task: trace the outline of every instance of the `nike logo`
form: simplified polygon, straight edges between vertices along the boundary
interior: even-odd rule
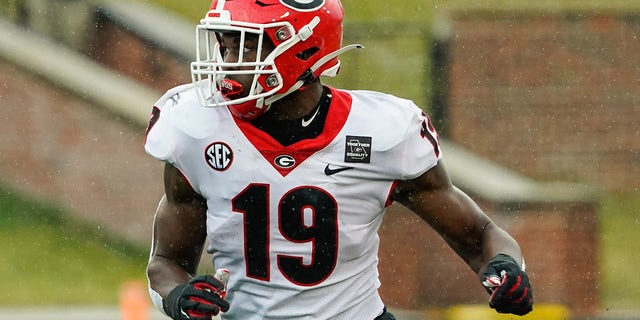
[[[303,127],[307,127],[313,121],[317,115],[320,109],[320,107],[317,107],[315,112],[309,120],[305,120],[303,117],[301,123]]]
[[[325,175],[330,176],[337,173],[348,170],[353,169],[355,168],[353,167],[338,167],[332,168],[331,165],[327,165],[324,170]]]

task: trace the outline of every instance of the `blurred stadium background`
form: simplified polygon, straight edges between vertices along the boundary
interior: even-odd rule
[[[188,59],[193,53],[193,26],[207,9],[210,1],[162,1],[0,0],[0,135],[0,275],[0,319],[55,319],[74,319],[73,309],[84,319],[115,319],[124,317],[121,309],[148,304],[146,299],[139,300],[153,211],[160,194],[160,166],[142,153],[143,131],[149,107],[164,89],[188,80]],[[508,48],[505,44],[559,26],[557,42],[579,37],[578,51],[586,51],[588,42],[600,44],[603,38],[620,37],[614,50],[588,49],[600,59],[584,68],[606,68],[623,57],[633,56],[640,40],[640,1],[417,1],[343,0],[347,12],[345,42],[361,42],[367,47],[363,52],[344,56],[341,75],[330,83],[340,87],[384,91],[414,100],[435,115],[451,144],[455,180],[483,199],[487,208],[527,214],[526,209],[501,198],[514,183],[537,196],[517,203],[539,203],[541,198],[576,199],[575,203],[555,207],[537,230],[529,221],[520,227],[516,218],[502,218],[534,250],[546,249],[550,258],[530,262],[539,278],[559,283],[537,283],[549,291],[544,297],[550,313],[536,315],[530,319],[640,319],[640,283],[634,269],[640,262],[640,189],[640,124],[640,66],[632,59],[624,78],[618,69],[590,82],[580,80],[582,70],[565,71],[563,81],[540,85],[548,74],[532,73],[529,86],[537,91],[531,96],[513,89],[511,103],[518,105],[524,97],[550,100],[569,111],[564,117],[543,117],[545,131],[573,136],[569,149],[557,135],[543,141],[548,150],[563,149],[554,159],[562,170],[548,170],[539,159],[523,159],[518,144],[526,145],[534,134],[509,128],[495,133],[512,136],[493,143],[506,152],[494,154],[463,144],[466,138],[478,145],[490,140],[488,128],[477,129],[455,111],[471,114],[461,103],[485,111],[490,119],[513,112],[513,127],[536,128],[518,120],[519,110],[535,112],[530,107],[493,109],[478,100],[469,100],[449,87],[453,83],[472,93],[488,88],[461,83],[461,78],[470,79],[501,75],[500,70],[515,70],[535,59],[524,57],[518,62],[485,58],[496,55],[485,42],[455,49],[461,34],[450,29],[460,21],[472,21],[474,16],[498,30],[506,18],[516,24],[531,17],[546,17],[546,26],[513,33],[513,39],[497,31],[473,36],[479,39],[492,39],[496,48]],[[388,298],[403,319],[499,319],[472,307],[485,302],[473,294],[460,305],[446,301],[413,301],[421,298],[444,296],[456,290],[445,287],[444,291]],[[603,99],[597,117],[607,122],[587,121],[582,128],[572,121],[585,112],[578,106],[556,98],[581,85],[585,101],[600,101],[601,89],[624,100]],[[425,260],[447,265],[451,261],[408,256],[387,259],[389,263],[415,258],[414,262],[393,266],[417,273]],[[505,174],[489,194],[479,191],[477,181],[486,178],[482,171]],[[381,232],[391,238],[412,220],[392,220]],[[594,303],[592,311],[571,310],[574,316],[566,315],[574,300]],[[567,266],[558,266],[564,253],[595,258],[573,261]],[[470,53],[470,60],[487,67],[477,69],[463,63],[464,52]],[[390,297],[400,284],[383,279]],[[590,205],[595,207],[595,221],[580,220],[589,216]],[[605,32],[596,34],[584,28],[595,25]],[[146,39],[146,48],[135,44],[135,37]],[[573,220],[562,217],[564,210],[572,211]],[[558,57],[569,62],[584,55]],[[569,243],[574,240],[592,239],[590,243]],[[589,131],[606,141],[594,141]],[[571,21],[588,21],[577,28]],[[583,229],[571,223],[594,225]],[[555,232],[559,235],[545,238],[543,234]],[[211,266],[202,266],[203,272],[211,272]],[[461,289],[480,291],[473,285]],[[561,283],[575,280],[579,285]]]

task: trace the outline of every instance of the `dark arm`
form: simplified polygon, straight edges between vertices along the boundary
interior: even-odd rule
[[[160,202],[156,212],[153,229],[153,244],[151,256],[147,269],[147,274],[149,278],[151,288],[166,298],[169,292],[178,285],[187,283],[196,273],[206,238],[206,202],[200,195],[195,192],[179,170],[171,165],[167,164],[164,171],[164,179],[165,195]]]
[[[520,265],[522,261],[522,255],[518,244],[509,234],[495,224],[479,207],[471,198],[452,184],[442,161],[439,164],[416,179],[399,182],[395,191],[394,198],[417,214],[421,219],[427,222],[476,273],[482,274],[491,259],[501,253],[506,254],[514,258]]]

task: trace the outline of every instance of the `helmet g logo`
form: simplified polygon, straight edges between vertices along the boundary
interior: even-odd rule
[[[287,7],[291,8],[298,11],[312,11],[317,9],[324,5],[325,1],[326,0],[280,0],[281,3]]]

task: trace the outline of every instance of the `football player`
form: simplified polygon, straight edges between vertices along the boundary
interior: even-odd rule
[[[387,311],[378,291],[378,230],[387,206],[396,201],[406,206],[434,229],[464,259],[490,293],[490,306],[501,312],[522,315],[532,310],[532,293],[519,246],[511,236],[492,221],[465,193],[453,186],[447,174],[437,133],[427,116],[413,102],[378,92],[343,90],[322,85],[320,76],[336,76],[340,66],[339,55],[361,45],[342,46],[343,9],[339,0],[214,0],[208,13],[197,27],[197,58],[190,66],[194,82],[171,89],[154,106],[144,147],[151,156],[165,162],[164,195],[159,204],[154,221],[153,243],[147,270],[152,301],[173,320],[209,319],[220,312],[223,319],[345,319],[396,319]],[[205,242],[216,268],[225,269],[224,277],[195,274]]]

